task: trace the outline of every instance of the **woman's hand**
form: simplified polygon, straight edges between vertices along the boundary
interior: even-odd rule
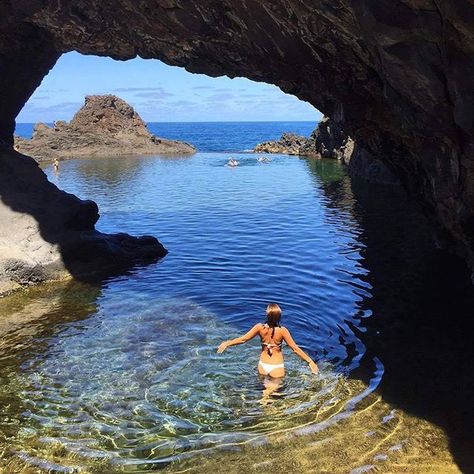
[[[226,350],[228,346],[228,342],[226,341],[224,341],[218,346],[217,353],[222,353]]]
[[[310,369],[313,374],[318,374],[319,370],[317,365],[314,361],[310,361],[309,364]]]

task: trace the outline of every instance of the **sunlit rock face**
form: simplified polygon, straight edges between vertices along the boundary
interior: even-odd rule
[[[153,154],[166,154],[179,155],[194,154],[195,148],[191,145],[183,142],[156,137],[149,132],[145,123],[138,114],[128,103],[114,95],[94,95],[85,97],[85,103],[70,122],[58,121],[51,127],[43,123],[36,123],[32,139],[26,139],[15,136],[15,147],[17,151],[40,160],[50,160],[56,158],[71,158],[83,156],[111,156]]]
[[[275,84],[285,91],[311,103],[341,125],[356,143],[385,163],[414,195],[432,221],[439,242],[462,254],[474,266],[474,163],[473,159],[474,63],[474,8],[469,1],[389,0],[151,0],[114,2],[61,0],[20,0],[3,5],[0,26],[1,84],[0,117],[0,139],[11,144],[15,117],[41,80],[62,53],[71,50],[123,59],[136,57],[157,58],[190,71],[212,75],[242,76]]]
[[[308,138],[291,133],[283,133],[280,139],[263,142],[258,144],[253,151],[256,153],[277,153],[293,155],[300,155],[309,156],[314,155],[315,151],[312,141]],[[303,148],[307,149],[307,152],[303,151]]]

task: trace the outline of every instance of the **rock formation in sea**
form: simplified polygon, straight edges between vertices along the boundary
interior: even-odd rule
[[[328,117],[323,117],[311,135],[309,139],[299,152],[303,155],[315,155],[324,158],[332,158],[341,160],[346,164],[350,162],[354,149],[354,140],[346,133],[345,133],[341,124],[329,119]]]
[[[472,84],[474,73],[474,11],[470,0],[443,2],[429,0],[379,1],[357,0],[266,0],[249,2],[242,0],[144,0],[140,2],[116,2],[61,0],[22,0],[3,4],[0,28],[0,52],[2,71],[0,78],[0,139],[7,147],[13,144],[15,117],[62,53],[73,50],[123,60],[137,57],[161,59],[168,64],[185,67],[188,71],[215,76],[244,77],[277,85],[284,91],[309,102],[337,122],[356,143],[378,160],[383,161],[421,205],[431,222],[439,244],[461,254],[474,269],[474,96]],[[24,177],[31,188],[36,187],[37,173]]]
[[[284,133],[279,140],[267,141],[259,144],[252,150],[256,153],[276,153],[321,158],[328,158],[341,160],[347,166],[350,175],[360,177],[372,182],[388,184],[400,184],[395,176],[382,161],[359,145],[355,143],[353,139],[344,132],[341,125],[331,120],[327,117],[323,117],[309,138],[291,133]]]
[[[327,117],[323,117],[309,138],[292,133],[283,133],[280,139],[268,141],[259,144],[252,150],[256,153],[277,153],[306,156],[313,156],[323,158],[330,158],[341,159],[347,164],[350,160],[354,147],[354,141],[343,131],[341,126]]]
[[[193,154],[196,150],[192,145],[182,142],[156,137],[149,132],[145,123],[134,109],[125,101],[114,95],[92,95],[86,97],[84,105],[74,116],[70,122],[60,121],[55,122],[52,128],[41,122],[35,125],[32,140],[15,137],[15,148],[19,152],[33,157],[39,161],[57,158],[67,158],[85,156],[114,156],[140,154]]]
[[[300,155],[302,147],[306,144],[308,140],[306,137],[302,136],[292,133],[284,133],[279,140],[273,140],[264,142],[257,145],[254,150],[255,153],[277,153],[293,155]]]

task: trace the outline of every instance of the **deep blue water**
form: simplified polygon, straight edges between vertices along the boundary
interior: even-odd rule
[[[93,290],[77,308],[71,301],[86,290],[71,287],[52,312],[67,313],[63,317],[81,314],[78,322],[63,323],[59,333],[43,340],[38,347],[49,348],[24,363],[21,372],[2,389],[14,391],[21,384],[26,416],[22,421],[25,431],[49,442],[64,438],[72,451],[78,447],[91,457],[98,450],[125,467],[129,461],[147,467],[181,453],[248,440],[282,429],[297,429],[303,421],[337,402],[339,415],[333,420],[321,416],[314,428],[351,415],[356,398],[365,399],[378,386],[384,366],[375,355],[364,359],[365,345],[352,328],[371,313],[358,308],[362,300],[370,296],[370,285],[361,278],[367,272],[361,265],[360,225],[351,217],[352,199],[349,194],[335,207],[326,191],[326,186],[344,187],[347,177],[337,160],[311,161],[275,154],[269,163],[260,163],[254,153],[233,153],[240,164],[237,168],[226,167],[226,153],[198,153],[191,157],[179,158],[153,156],[71,160],[62,162],[57,176],[48,165],[45,170],[51,180],[66,191],[95,200],[100,208],[99,231],[156,235],[170,252],[162,261],[109,280]],[[306,364],[287,352],[287,377],[277,411],[269,422],[262,424],[262,386],[255,373],[258,356],[258,341],[231,349],[219,357],[214,350],[222,340],[239,335],[264,319],[265,306],[272,300],[282,304],[285,322],[300,345],[321,364],[321,377],[312,376]],[[364,373],[364,384],[348,381],[351,372],[356,369]],[[90,309],[87,318],[83,317],[85,304]]]
[[[316,126],[316,122],[198,122],[194,123],[190,122],[167,123],[149,122],[148,127],[151,132],[160,137],[185,141],[191,143],[201,152],[234,152],[250,150],[263,141],[278,139],[285,132],[291,132],[305,136],[309,136]],[[18,123],[16,129],[16,134],[25,138],[31,138],[34,124],[26,123]]]

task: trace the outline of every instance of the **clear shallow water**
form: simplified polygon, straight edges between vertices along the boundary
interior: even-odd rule
[[[366,324],[389,298],[373,291],[378,268],[370,265],[370,254],[377,244],[349,181],[339,163],[329,160],[314,161],[275,155],[271,163],[258,163],[254,154],[235,154],[241,165],[234,169],[226,167],[227,154],[201,152],[190,158],[152,157],[63,161],[58,177],[45,168],[52,181],[63,189],[97,201],[102,215],[98,228],[105,232],[121,231],[157,235],[170,252],[162,261],[96,285],[68,284],[36,289],[28,297],[14,296],[2,308],[1,386],[0,395],[2,433],[11,459],[60,471],[71,465],[100,472],[152,470],[191,455],[194,470],[207,465],[206,472],[220,472],[226,457],[219,454],[223,448],[257,445],[295,435],[321,436],[294,449],[324,459],[319,447],[331,442],[332,472],[367,472],[390,459],[419,459],[421,464],[428,462],[423,451],[428,441],[437,448],[437,461],[429,466],[443,466],[444,472],[458,472],[447,447],[448,440],[440,428],[406,414],[399,401],[383,402],[380,394],[390,356],[365,336],[370,332],[376,341],[379,329]],[[219,357],[214,350],[221,340],[237,336],[262,319],[268,301],[278,301],[284,309],[284,322],[304,349],[321,364],[321,377],[312,377],[304,363],[285,350],[288,373],[280,393],[268,405],[261,403],[262,385],[256,374],[258,341],[234,348]],[[395,238],[405,231],[391,200],[387,201],[400,228],[387,232]],[[244,454],[238,461],[244,466],[255,454]],[[416,278],[418,269],[407,264],[409,277]],[[254,459],[249,468],[262,469]],[[209,452],[204,460],[194,456]],[[333,451],[343,439],[343,448]]]
[[[185,141],[191,143],[201,152],[235,152],[253,150],[257,144],[265,141],[279,139],[283,133],[290,132],[305,136],[309,136],[318,124],[314,122],[201,122],[197,123],[187,122],[148,122],[148,128],[153,134],[161,137]],[[33,131],[34,123],[17,123],[15,133],[24,138],[31,138]]]

